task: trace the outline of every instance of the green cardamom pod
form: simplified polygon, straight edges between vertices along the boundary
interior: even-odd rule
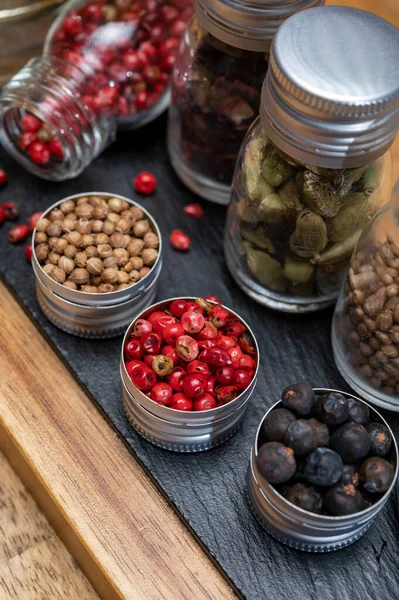
[[[284,267],[284,271],[285,277],[291,281],[294,285],[306,282],[310,280],[315,270],[315,266],[309,262],[303,262],[293,259],[291,256],[287,255],[285,259]]]
[[[376,162],[370,166],[362,176],[359,183],[362,191],[369,196],[373,195],[379,191],[379,188],[381,176],[381,163]]]
[[[318,215],[308,209],[304,209],[299,215],[297,219],[294,233],[290,236],[290,248],[296,255],[307,258],[312,257],[322,251],[327,244],[327,229],[324,220]]]
[[[353,193],[348,195],[344,205],[336,216],[328,221],[327,226],[328,240],[334,242],[341,241],[350,236],[355,232],[365,226],[371,216],[370,211],[369,198],[363,193]]]
[[[286,282],[282,265],[276,260],[271,257],[266,253],[262,251],[247,247],[247,261],[248,267],[253,276],[264,286],[276,292],[284,292],[286,288]]]
[[[328,179],[319,176],[309,170],[305,170],[297,174],[297,180],[301,193],[303,199],[308,206],[317,214],[324,217],[332,217],[336,215],[341,207],[340,199],[332,183]]]
[[[294,171],[293,167],[288,164],[274,148],[267,149],[267,151],[261,166],[262,174],[265,181],[273,187],[278,187],[287,181]]]
[[[266,195],[261,201],[258,208],[259,219],[264,221],[267,223],[279,223],[290,215],[293,211],[289,211],[281,199],[278,193],[274,192]]]
[[[249,227],[246,224],[242,223],[240,225],[240,232],[241,236],[245,241],[250,242],[260,248],[267,250],[269,253],[274,254],[275,250],[273,245],[271,241],[265,234],[264,229],[260,225],[254,229]]]
[[[304,207],[301,201],[300,194],[295,179],[290,179],[280,187],[278,191],[280,198],[286,207],[293,210],[299,211],[303,210]]]
[[[250,199],[257,200],[272,192],[273,190],[262,177],[261,167],[263,158],[264,149],[266,145],[266,139],[264,134],[260,134],[249,143],[244,154],[243,165],[243,173],[246,191],[247,194]]]
[[[339,198],[343,201],[346,197],[355,183],[358,182],[366,170],[367,166],[368,165],[350,169],[346,169],[342,171],[342,177],[341,182],[339,186],[338,192]]]
[[[345,258],[351,255],[359,239],[362,232],[363,231],[359,230],[354,233],[349,237],[342,241],[338,242],[331,246],[323,253],[315,256],[312,260],[312,262],[323,265],[339,263],[341,261]]]

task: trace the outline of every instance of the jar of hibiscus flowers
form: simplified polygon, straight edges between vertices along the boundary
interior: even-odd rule
[[[0,139],[5,148],[26,168],[45,179],[62,180],[77,176],[114,140],[118,129],[134,129],[152,121],[166,109],[170,97],[168,83],[180,37],[192,13],[192,0],[73,0],[66,4],[47,34],[42,57],[33,59],[4,87],[0,96]]]
[[[294,13],[307,8],[324,4],[324,0],[195,0],[195,15],[186,30],[181,42],[172,79],[172,102],[169,113],[168,140],[169,155],[174,168],[185,185],[204,198],[220,204],[228,204],[236,159],[244,136],[248,128],[258,114],[261,88],[268,66],[271,43],[275,33],[283,21]]]

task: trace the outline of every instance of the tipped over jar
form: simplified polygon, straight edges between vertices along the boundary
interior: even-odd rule
[[[0,96],[0,139],[5,148],[26,168],[45,179],[62,180],[78,176],[114,139],[118,129],[128,130],[137,128],[153,120],[165,110],[169,101],[169,79],[180,37],[192,13],[192,0],[70,0],[54,22],[47,36],[42,57],[31,60],[3,89]]]
[[[389,148],[398,126],[399,92],[399,67],[393,56],[399,49],[399,31],[390,24],[367,12],[344,7],[312,8],[292,16],[279,29],[272,48],[270,67],[262,89],[260,116],[248,132],[242,146],[236,168],[225,234],[225,255],[230,272],[243,290],[257,301],[269,307],[288,312],[311,312],[333,304],[337,297],[345,269],[363,228],[389,199],[387,192],[392,184]],[[375,61],[363,60],[370,43],[378,56]]]
[[[295,12],[313,6],[324,4],[324,0],[284,0],[278,3],[268,0],[261,2],[250,2],[246,0],[195,0],[195,15],[188,26],[181,42],[172,79],[172,102],[169,113],[168,138],[168,148],[171,162],[182,181],[197,194],[211,201],[228,205],[236,160],[245,133],[258,114],[261,86],[268,67],[271,42],[278,27],[286,18]]]

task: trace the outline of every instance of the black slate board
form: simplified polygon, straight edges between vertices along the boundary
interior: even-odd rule
[[[257,337],[261,353],[261,366],[258,382],[243,429],[231,440],[215,450],[193,455],[178,455],[156,448],[138,436],[131,428],[121,409],[118,367],[121,338],[109,341],[87,341],[67,335],[53,327],[40,312],[34,293],[34,278],[21,247],[11,247],[5,238],[9,225],[3,226],[0,235],[0,270],[5,280],[15,291],[41,328],[46,332],[75,373],[193,529],[242,595],[250,600],[290,600],[296,598],[307,600],[344,600],[353,598],[387,600],[397,598],[399,581],[398,568],[399,544],[397,499],[393,498],[369,533],[352,547],[327,555],[308,555],[285,547],[266,534],[252,517],[246,501],[245,486],[250,449],[258,423],[268,407],[277,400],[282,387],[298,379],[306,379],[316,387],[332,387],[347,389],[334,366],[330,341],[331,310],[316,315],[295,317],[272,312],[256,304],[242,293],[233,282],[224,264],[222,248],[225,208],[204,202],[206,217],[198,221],[185,216],[182,209],[185,204],[197,200],[177,179],[168,162],[164,143],[165,117],[141,130],[125,134],[77,179],[60,183],[44,182],[27,173],[0,150],[0,165],[9,172],[9,185],[0,192],[0,202],[14,200],[20,203],[24,218],[71,194],[96,190],[117,193],[136,199],[131,182],[133,175],[142,170],[151,170],[158,178],[158,191],[154,196],[141,201],[159,223],[165,242],[164,264],[158,299],[175,296],[214,294],[249,322]],[[168,238],[171,229],[181,227],[192,237],[192,251],[186,255],[169,249]],[[399,434],[399,418],[391,414],[386,414],[395,431]]]

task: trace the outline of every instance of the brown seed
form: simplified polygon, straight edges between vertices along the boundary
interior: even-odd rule
[[[92,257],[98,256],[98,251],[96,246],[92,245],[85,248],[85,251],[87,255],[89,258]]]
[[[75,230],[82,234],[90,234],[92,229],[92,225],[90,220],[81,218],[80,220],[75,223]]]
[[[133,216],[130,210],[125,210],[120,213],[120,217],[128,220],[131,224],[133,220]]]
[[[365,357],[362,355],[358,349],[352,348],[348,353],[348,359],[353,365],[358,366],[362,364],[366,361]]]
[[[384,385],[382,388],[382,392],[385,394],[392,396],[395,395],[395,388],[387,385]]]
[[[355,345],[358,345],[361,339],[358,333],[354,330],[353,330],[349,333],[348,340],[349,342]]]
[[[358,306],[354,309],[354,313],[353,313],[355,317],[358,321],[362,321],[364,317],[364,312],[362,308]]]
[[[86,267],[87,271],[92,275],[96,276],[101,274],[104,268],[103,263],[101,259],[97,257],[92,257],[87,260]]]
[[[354,290],[352,294],[353,303],[356,305],[362,305],[364,300],[364,295],[363,291],[359,290]]]
[[[116,213],[120,213],[128,207],[128,203],[124,200],[119,198],[113,197],[109,199],[108,204],[109,207],[112,212]]]
[[[118,271],[118,284],[127,284],[129,281],[129,274],[125,272],[121,271]]]
[[[55,268],[55,265],[49,263],[43,266],[43,270],[47,275],[51,276],[51,275]]]
[[[149,223],[147,219],[143,219],[145,220],[140,220],[135,223],[133,230],[135,236],[141,238],[143,238],[145,234],[149,231],[150,227]]]
[[[101,275],[102,279],[104,283],[114,284],[118,282],[118,269],[115,267],[110,267],[104,269]]]
[[[91,206],[96,207],[102,206],[104,201],[102,197],[97,196],[93,195],[88,197],[87,201]]]
[[[115,248],[113,251],[113,255],[115,258],[119,267],[123,267],[128,263],[129,259],[129,255],[126,249],[122,248]]]
[[[157,260],[158,254],[157,250],[156,250],[152,248],[145,248],[141,253],[141,257],[145,266],[152,266],[155,262]]]
[[[51,274],[51,278],[58,283],[59,283],[63,284],[66,278],[66,273],[61,268],[57,266],[52,272]]]
[[[36,231],[43,232],[45,232],[50,224],[50,220],[44,217],[41,217],[39,221],[37,222],[36,227]]]
[[[103,226],[103,233],[110,235],[115,231],[116,226],[114,222],[108,218],[104,221]]]
[[[72,231],[67,235],[67,239],[69,243],[77,247],[79,246],[82,237],[81,234],[77,231]]]
[[[360,335],[361,339],[368,339],[372,334],[364,324],[365,323],[358,323],[356,327],[357,329],[358,334]]]
[[[46,233],[40,231],[36,231],[34,237],[34,242],[36,245],[46,243],[48,239],[48,237],[46,234]]]
[[[399,291],[399,286],[396,284],[392,284],[387,287],[387,294],[388,298],[390,298],[398,295]]]
[[[123,290],[129,287],[130,287],[130,285],[125,283],[121,284],[120,283],[117,287],[117,290]]]
[[[364,290],[374,285],[379,282],[377,275],[372,271],[364,271],[357,275],[353,273],[349,274],[349,279],[352,290]]]
[[[47,258],[49,253],[49,247],[46,243],[42,243],[35,247],[35,252],[37,259],[39,263],[43,263]]]
[[[115,227],[117,223],[120,219],[120,215],[114,212],[110,212],[108,215],[108,220],[112,221],[115,225]]]
[[[388,363],[384,365],[384,370],[390,375],[399,378],[399,367],[395,365]]]
[[[103,221],[101,220],[92,220],[91,223],[91,233],[101,233],[103,228]]]
[[[62,221],[64,218],[64,214],[59,208],[55,208],[49,213],[48,217],[50,220],[51,221]]]
[[[389,335],[385,332],[384,332],[377,330],[375,333],[376,338],[380,341],[382,345],[387,345],[391,343],[391,340]]]
[[[142,267],[139,272],[140,275],[140,279],[142,279],[150,272],[150,268],[148,267]]]
[[[75,226],[77,222],[76,216],[73,212],[73,214],[67,215],[64,220],[61,224],[61,227],[64,232],[74,231],[75,230]]]
[[[46,231],[47,235],[50,237],[60,237],[63,232],[62,231],[60,224],[57,222],[51,222]]]
[[[381,343],[379,341],[375,336],[372,336],[368,339],[368,343],[370,346],[374,351],[378,351],[381,347]]]
[[[373,387],[377,388],[377,389],[381,387],[382,383],[381,380],[376,377],[371,377],[373,378],[370,378],[369,382]]]
[[[129,280],[132,282],[137,282],[140,278],[140,274],[138,270],[137,270],[134,269],[129,272]]]
[[[397,348],[396,345],[392,344],[388,344],[388,345],[383,346],[381,350],[385,355],[391,358],[395,358],[399,356],[399,353]]]
[[[103,264],[104,268],[116,268],[118,267],[116,258],[113,256],[109,256],[111,257],[108,257],[103,260]]]
[[[369,357],[375,353],[368,343],[362,342],[360,342],[360,351],[364,357]]]
[[[363,321],[367,328],[371,331],[375,331],[377,328],[376,321],[370,317],[369,317],[365,315],[363,319]]]
[[[399,270],[399,258],[394,258],[393,260],[389,261],[389,267],[395,269],[396,271]]]
[[[108,283],[102,283],[102,284],[98,286],[97,291],[99,293],[107,293],[111,292],[115,290],[115,288],[112,284]]]
[[[382,351],[383,350],[379,350],[375,355],[375,356],[381,364],[382,363],[386,363],[390,360],[389,359]]]
[[[81,247],[84,248],[91,246],[95,243],[95,239],[93,235],[89,234],[83,234],[82,237],[80,244]]]
[[[112,247],[108,244],[101,244],[97,246],[97,248],[98,254],[100,258],[104,259],[109,257],[112,256]]]
[[[77,253],[77,247],[71,244],[68,244],[64,250],[64,255],[68,257],[69,258],[74,258]]]
[[[83,285],[88,283],[90,278],[89,275],[88,271],[84,268],[75,268],[70,275],[70,279],[76,283],[78,285]]]
[[[383,259],[385,263],[387,263],[394,258],[394,255],[391,246],[387,243],[385,243],[380,246],[378,250],[379,256]]]
[[[103,233],[100,233],[96,235],[95,241],[96,245],[109,244],[109,237],[107,234]]]
[[[380,267],[376,267],[376,273],[381,281],[386,285],[388,286],[392,284],[394,280],[394,279],[388,272],[386,268]]]
[[[88,285],[82,285],[80,289],[81,289],[81,291],[88,293],[97,293],[97,288],[96,286]]]
[[[70,274],[73,270],[75,267],[75,263],[73,259],[65,256],[61,256],[59,260],[58,265],[66,274]]]
[[[392,253],[397,257],[399,257],[399,246],[389,234],[387,237],[389,242]]]
[[[375,356],[371,356],[368,361],[370,366],[374,369],[375,369],[379,368],[381,363],[378,360]]]
[[[70,289],[77,290],[78,288],[76,284],[76,283],[69,279],[68,279],[62,284],[66,287]]]
[[[131,243],[132,239],[132,237],[130,235],[126,234],[124,234],[124,243],[123,247],[126,248],[127,248],[130,243]]]
[[[394,325],[390,331],[390,337],[393,343],[399,343],[399,325]]]
[[[393,318],[392,311],[388,310],[383,310],[376,318],[376,324],[378,328],[382,331],[386,332],[387,331],[392,327],[393,323]]]
[[[55,252],[56,251],[51,251],[48,255],[47,261],[48,260],[51,264],[58,265],[58,262],[61,256],[61,255]]]
[[[133,239],[127,248],[128,251],[130,256],[138,256],[144,247],[144,241],[140,239]]]
[[[365,300],[364,305],[364,310],[368,316],[373,317],[377,316],[383,308],[384,304],[386,300],[386,288],[384,287],[378,290],[371,295]]]
[[[159,238],[154,232],[150,231],[146,233],[143,239],[146,248],[152,248],[157,249],[159,245]]]
[[[387,301],[384,306],[384,310],[390,310],[394,311],[395,309],[399,304],[399,298],[395,297],[390,297]]]
[[[370,377],[373,375],[373,371],[372,367],[368,364],[364,364],[359,368],[359,372],[364,376],[366,377]]]
[[[65,249],[68,245],[68,241],[64,238],[56,238],[56,240],[54,244],[54,250],[60,254],[63,254]]]
[[[394,309],[393,315],[394,321],[395,323],[399,323],[399,305],[398,303]]]
[[[144,218],[144,213],[142,209],[138,206],[132,206],[130,209],[130,211],[132,215],[133,221],[135,222]]]
[[[52,237],[48,239],[48,244],[51,250],[55,250],[57,243],[60,238],[54,237]]]
[[[107,216],[109,211],[107,207],[103,207],[99,206],[100,207],[94,207],[93,209],[93,213],[92,215],[94,220],[99,220],[103,221],[105,220]]]
[[[382,381],[386,381],[390,376],[381,368],[382,369],[377,369],[374,374],[375,377]]]
[[[82,203],[76,207],[76,213],[79,219],[91,219],[93,215],[93,206],[88,203]]]
[[[116,231],[110,236],[110,245],[114,248],[123,248],[124,242],[124,237],[123,233]]]
[[[116,224],[116,230],[123,233],[124,234],[128,234],[131,228],[131,221],[127,219],[121,218],[120,218],[118,222]]]
[[[88,258],[86,253],[83,251],[76,253],[74,260],[76,266],[81,268],[85,267]]]
[[[88,197],[84,196],[78,198],[76,202],[77,206],[81,206],[83,204],[87,204],[89,201]]]
[[[72,200],[65,200],[67,201],[63,201],[60,205],[60,209],[65,215],[71,213],[75,211],[75,202]]]

